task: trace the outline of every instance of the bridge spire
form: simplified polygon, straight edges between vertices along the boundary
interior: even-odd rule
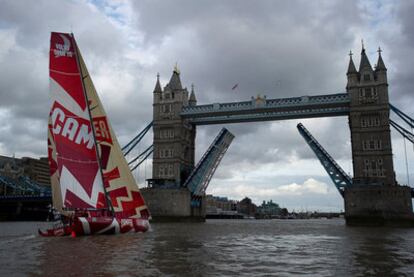
[[[378,57],[377,66],[375,70],[376,77],[378,82],[383,84],[387,84],[388,83],[387,78],[387,68],[386,68],[383,60],[381,54],[381,48],[378,48]]]
[[[350,58],[347,74],[350,74],[357,73],[357,71],[353,61],[352,56],[353,54],[351,50],[349,54]]]
[[[177,63],[174,67],[173,73],[169,82],[167,86],[172,90],[183,90],[180,78],[180,72],[178,68]]]
[[[194,84],[192,84],[191,87],[191,93],[189,99],[189,105],[191,106],[195,106],[197,102],[194,90]]]
[[[160,75],[161,74],[157,73],[157,79],[155,87],[153,93],[161,93],[162,91],[159,79]]]
[[[377,51],[378,53],[378,59],[377,64],[376,71],[385,71],[387,70],[383,61],[381,54],[382,51],[380,47],[379,47]]]
[[[372,72],[373,70],[370,63],[365,51],[363,40],[362,42],[361,59],[359,68],[359,72],[361,75],[361,72],[365,69],[367,69]]]

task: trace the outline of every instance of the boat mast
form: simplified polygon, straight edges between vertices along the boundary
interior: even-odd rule
[[[103,188],[105,195],[106,200],[109,207],[114,217],[115,213],[114,208],[110,199],[109,193],[107,191],[104,184],[104,177],[102,169],[102,165],[101,160],[99,155],[98,144],[96,139],[95,128],[93,122],[92,114],[90,109],[88,96],[86,91],[85,88],[84,80],[87,76],[83,76],[82,68],[80,62],[80,53],[75,40],[74,35],[75,34],[71,33],[72,39],[73,37],[75,55],[80,75],[81,79],[82,87],[84,94],[90,120],[91,127],[94,141],[96,155],[98,163],[100,173],[102,181]]]

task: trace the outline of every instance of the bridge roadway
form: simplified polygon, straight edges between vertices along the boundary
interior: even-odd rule
[[[205,105],[188,106],[184,107],[181,113],[182,118],[188,119],[189,122],[196,125],[202,125],[226,123],[252,122],[259,121],[282,120],[302,118],[345,116],[349,114],[350,98],[348,93],[296,97],[290,98],[268,99],[259,96],[248,101],[225,103],[217,103]]]

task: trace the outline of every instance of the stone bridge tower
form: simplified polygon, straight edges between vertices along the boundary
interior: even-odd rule
[[[158,75],[157,80],[153,94],[153,132],[154,136],[153,141],[154,148],[153,159],[153,185],[157,186],[180,187],[185,181],[194,168],[195,138],[196,133],[195,126],[189,124],[181,118],[180,113],[183,106],[192,105],[196,105],[196,100],[193,85],[190,97],[187,88],[182,88],[179,69],[175,67],[169,82],[162,91]]]
[[[347,75],[348,79],[347,88],[350,98],[349,124],[351,133],[353,168],[354,174],[352,187],[345,189],[345,216],[348,224],[361,224],[393,222],[413,224],[413,217],[411,197],[411,189],[406,186],[398,186],[394,171],[390,130],[387,70],[381,56],[381,49],[377,50],[379,54],[375,71],[371,66],[363,46],[361,54],[361,59],[358,72],[353,62],[351,54]]]
[[[349,122],[351,131],[351,135],[353,166],[354,175],[353,184],[371,184],[375,183],[385,185],[396,185],[392,154],[392,149],[390,133],[388,88],[387,77],[387,70],[383,61],[379,49],[379,54],[376,68],[373,70],[363,47],[361,54],[361,59],[358,72],[356,69],[351,56],[347,74],[348,79],[347,90],[351,98]]]

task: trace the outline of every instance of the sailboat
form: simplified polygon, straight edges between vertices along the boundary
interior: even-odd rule
[[[62,215],[62,222],[52,228],[45,231],[38,230],[41,236],[51,236],[109,234],[132,232],[146,232],[149,228],[150,214],[133,176],[130,170],[98,96],[76,42],[73,34],[52,32],[49,57],[51,105],[48,126],[48,152],[52,189],[53,206]]]

